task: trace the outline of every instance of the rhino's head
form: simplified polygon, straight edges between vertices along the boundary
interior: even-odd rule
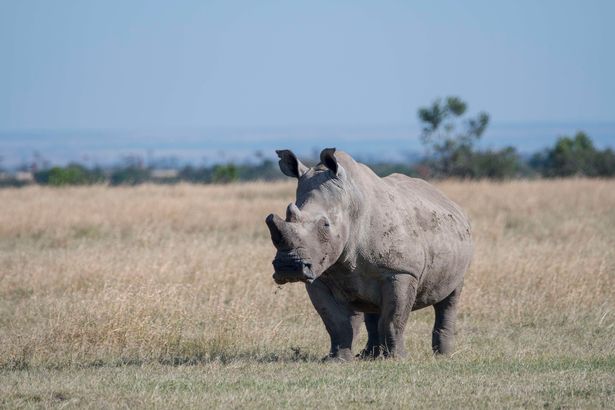
[[[285,219],[273,214],[266,218],[272,241],[277,250],[273,263],[274,269],[273,279],[279,284],[301,281],[310,283],[338,260],[344,249],[348,236],[349,227],[348,214],[349,199],[346,191],[349,183],[346,172],[336,157],[334,147],[322,151],[320,158],[322,162],[310,169],[300,162],[290,150],[276,151],[280,159],[279,164],[283,173],[298,179],[297,197],[296,202],[288,205]]]

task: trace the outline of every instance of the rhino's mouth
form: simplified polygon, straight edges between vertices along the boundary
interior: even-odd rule
[[[312,271],[312,267],[311,263],[304,261],[304,260],[293,255],[279,255],[274,259],[273,264],[274,269],[273,278],[276,283],[280,285],[287,283],[300,282],[310,283],[316,278]]]

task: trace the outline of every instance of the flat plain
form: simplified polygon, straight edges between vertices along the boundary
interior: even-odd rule
[[[397,361],[374,360],[345,363],[320,363],[328,348],[328,336],[301,283],[277,287],[271,278],[274,251],[264,220],[270,212],[282,213],[294,196],[293,182],[197,186],[193,185],[120,187],[28,188],[0,190],[0,407],[128,408],[270,408],[274,407],[327,408],[488,408],[589,408],[615,407],[615,180],[570,179],[547,181],[476,182],[446,181],[436,185],[466,210],[472,219],[476,253],[465,281],[454,355],[445,359],[432,357],[430,344],[433,310],[429,308],[412,313],[406,330],[409,358]],[[367,338],[364,330],[354,350],[359,350]]]

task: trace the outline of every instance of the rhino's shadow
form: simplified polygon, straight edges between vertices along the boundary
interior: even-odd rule
[[[226,352],[217,354],[181,356],[166,357],[158,360],[159,364],[174,366],[185,366],[207,364],[215,362],[225,364],[237,362],[274,363],[318,362],[322,362],[322,357],[304,351],[299,347],[291,347],[290,352],[287,351],[282,353],[275,352],[259,353],[252,351],[246,351]]]

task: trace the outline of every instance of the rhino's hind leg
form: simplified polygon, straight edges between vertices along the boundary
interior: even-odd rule
[[[358,332],[363,318],[363,314],[353,310],[347,305],[337,300],[325,283],[322,280],[318,279],[306,286],[306,288],[313,305],[319,314],[324,323],[331,340],[331,345],[329,355],[324,359],[333,359],[347,361],[354,359],[352,352],[352,343]]]
[[[451,354],[454,346],[454,339],[455,325],[457,313],[457,306],[459,301],[462,288],[461,283],[448,297],[434,305],[435,313],[435,322],[432,335],[432,349],[435,354],[440,354],[447,355]]]
[[[376,313],[365,313],[364,316],[365,325],[367,330],[368,336],[368,340],[365,348],[360,352],[359,357],[363,359],[369,359],[378,357],[380,353],[380,344],[379,339],[378,326],[380,315]]]

